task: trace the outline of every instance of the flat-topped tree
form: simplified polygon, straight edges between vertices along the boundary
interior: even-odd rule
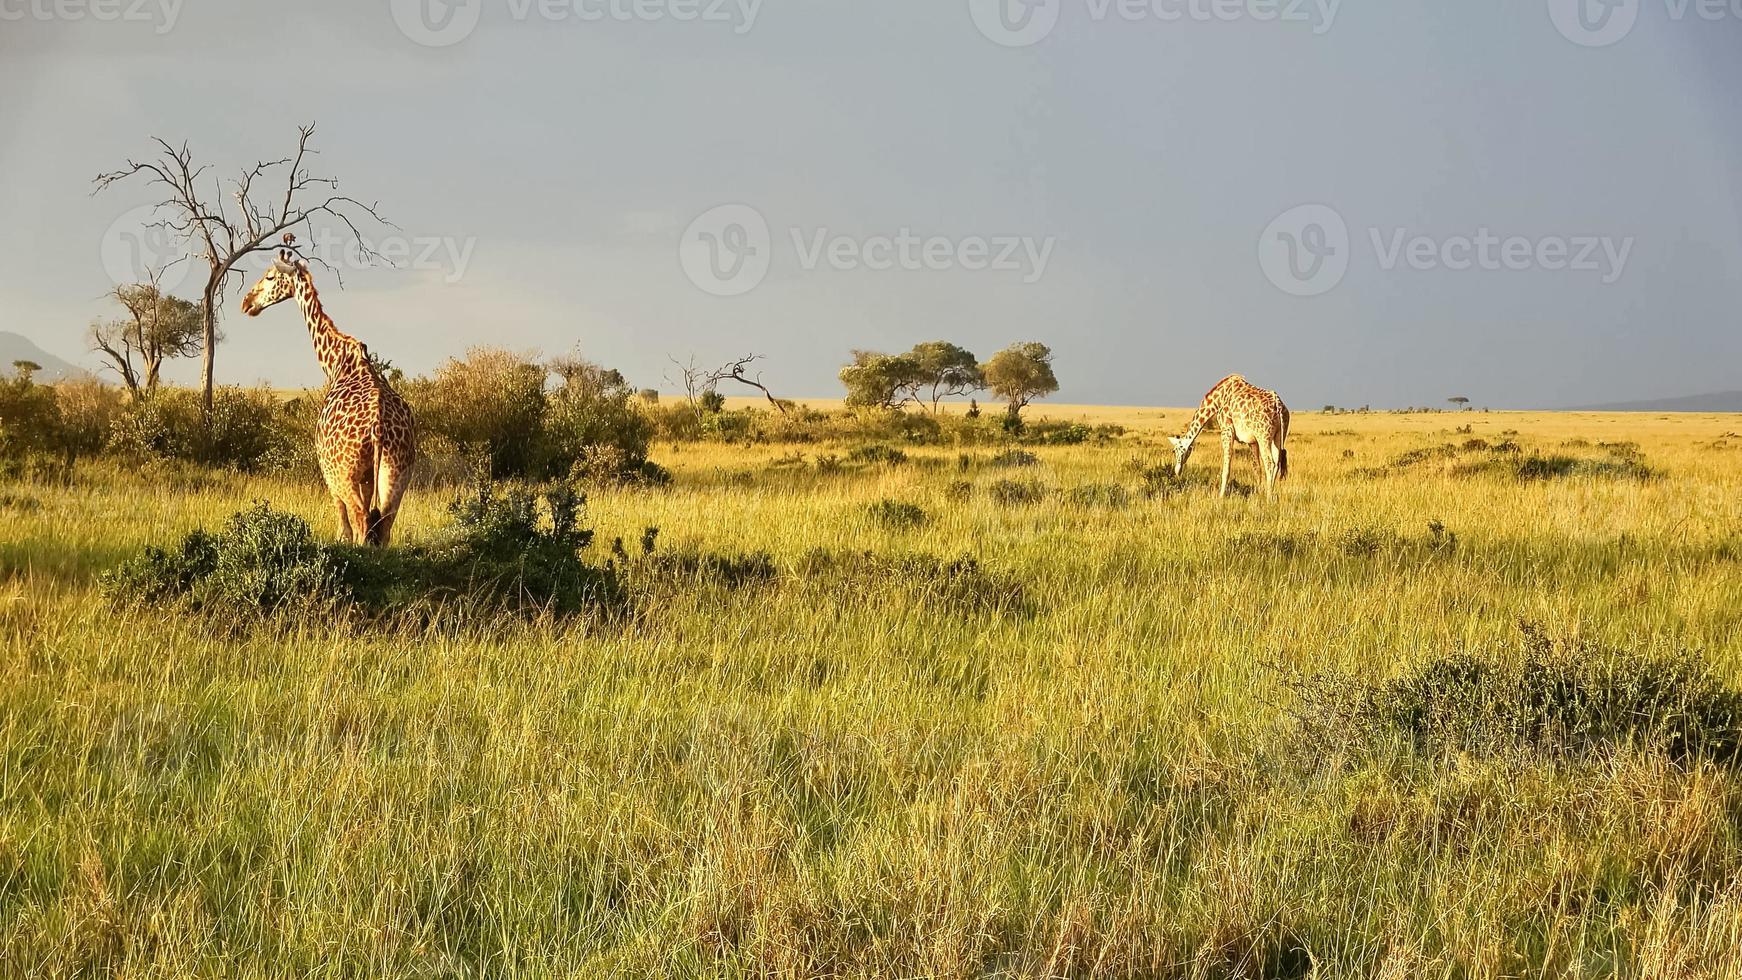
[[[296,152],[292,157],[254,163],[231,181],[226,205],[223,182],[213,178],[203,190],[201,183],[210,166],[196,165],[185,141],[179,148],[154,136],[158,157],[144,162],[128,161],[125,168],[96,177],[96,191],[137,176],[166,194],[155,206],[157,218],[151,226],[165,229],[186,243],[189,259],[202,258],[209,268],[201,299],[203,326],[203,408],[209,417],[213,394],[213,363],[217,334],[217,311],[239,262],[252,253],[272,251],[284,233],[300,230],[309,241],[317,224],[340,227],[365,261],[391,264],[365,242],[356,225],[361,220],[390,225],[377,213],[377,206],[339,193],[337,178],[315,176],[305,167],[315,126],[300,126]],[[313,254],[312,261],[339,272]]]

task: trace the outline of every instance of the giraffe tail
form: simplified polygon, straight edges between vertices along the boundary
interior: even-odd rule
[[[367,521],[365,539],[367,546],[380,547],[384,544],[381,530],[382,512],[382,433],[379,418],[379,403],[377,409],[377,418],[374,428],[374,457],[372,471],[370,497],[370,508]]]
[[[1279,448],[1278,453],[1279,478],[1287,478],[1289,469],[1288,464],[1288,452],[1286,448]]]

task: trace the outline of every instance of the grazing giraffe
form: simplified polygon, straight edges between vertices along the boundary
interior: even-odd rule
[[[360,537],[370,546],[387,546],[415,458],[415,432],[411,409],[371,364],[365,344],[339,330],[323,310],[307,263],[285,248],[243,298],[242,311],[250,317],[293,296],[301,308],[328,385],[318,425],[316,449],[323,476],[338,509],[341,538],[351,545]]]
[[[1237,374],[1226,378],[1210,389],[1183,435],[1169,438],[1175,453],[1174,470],[1176,477],[1181,473],[1199,435],[1205,427],[1213,424],[1220,430],[1224,453],[1220,496],[1227,497],[1234,443],[1253,445],[1260,478],[1268,495],[1275,496],[1278,481],[1288,475],[1288,457],[1285,445],[1290,425],[1290,412],[1276,392],[1257,388]]]

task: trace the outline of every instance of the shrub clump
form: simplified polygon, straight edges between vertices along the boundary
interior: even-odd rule
[[[621,610],[626,593],[615,565],[592,566],[581,558],[594,533],[580,525],[586,499],[567,484],[552,485],[541,493],[520,486],[503,491],[482,482],[450,505],[451,525],[430,544],[391,550],[369,550],[318,541],[305,521],[262,504],[232,516],[218,534],[193,531],[173,550],[151,547],[103,576],[102,589],[111,602],[171,606],[244,624],[322,614],[377,620],[388,618],[431,619],[441,613],[534,616],[547,613],[563,616]]]
[[[1452,754],[1577,759],[1627,749],[1657,752],[1679,763],[1698,757],[1733,763],[1742,752],[1742,692],[1724,685],[1706,661],[1693,654],[1654,656],[1607,650],[1585,642],[1551,640],[1540,628],[1526,625],[1522,649],[1509,658],[1458,653],[1428,661],[1392,680],[1375,683],[1336,672],[1296,678],[1290,681],[1298,700],[1295,715],[1303,743],[1320,753],[1328,746],[1355,753],[1373,753],[1398,745],[1423,756],[1440,757]]]
[[[988,491],[995,501],[1004,505],[1026,505],[1036,503],[1046,498],[1050,491],[1048,487],[1038,481],[1022,481],[1003,479],[990,485]]]
[[[872,465],[897,466],[908,462],[908,455],[900,449],[884,445],[875,444],[856,447],[849,452],[846,458],[849,463]]]
[[[984,567],[978,559],[968,556],[947,560],[928,554],[883,554],[867,551],[839,551],[817,548],[807,553],[797,565],[798,574],[810,582],[835,586],[844,594],[862,597],[897,591],[918,597],[921,602],[962,612],[1024,614],[1029,610],[1022,582]]]
[[[1009,449],[992,457],[987,464],[999,468],[1025,468],[1039,465],[1040,459],[1036,454],[1020,449]]]
[[[717,585],[730,590],[767,585],[779,580],[779,571],[771,555],[761,551],[745,554],[729,554],[706,552],[694,549],[649,554],[636,568],[646,572],[654,582],[690,584],[697,583]]]
[[[887,530],[898,531],[911,530],[922,526],[929,522],[929,516],[920,506],[911,503],[887,499],[874,502],[867,509],[867,514],[872,523]]]
[[[1073,507],[1085,509],[1103,508],[1108,509],[1122,509],[1130,503],[1130,495],[1126,488],[1116,483],[1106,484],[1089,484],[1072,487],[1065,493],[1066,501]]]

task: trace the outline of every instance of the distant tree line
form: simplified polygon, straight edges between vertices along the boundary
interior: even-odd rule
[[[849,407],[895,409],[911,404],[937,415],[944,399],[965,397],[988,390],[1005,403],[1008,425],[1019,425],[1022,410],[1035,400],[1056,393],[1059,387],[1053,367],[1053,354],[1045,344],[1030,342],[1014,344],[981,363],[973,353],[956,344],[942,340],[919,343],[905,353],[891,354],[865,350],[853,350],[851,362],[839,372]]]

